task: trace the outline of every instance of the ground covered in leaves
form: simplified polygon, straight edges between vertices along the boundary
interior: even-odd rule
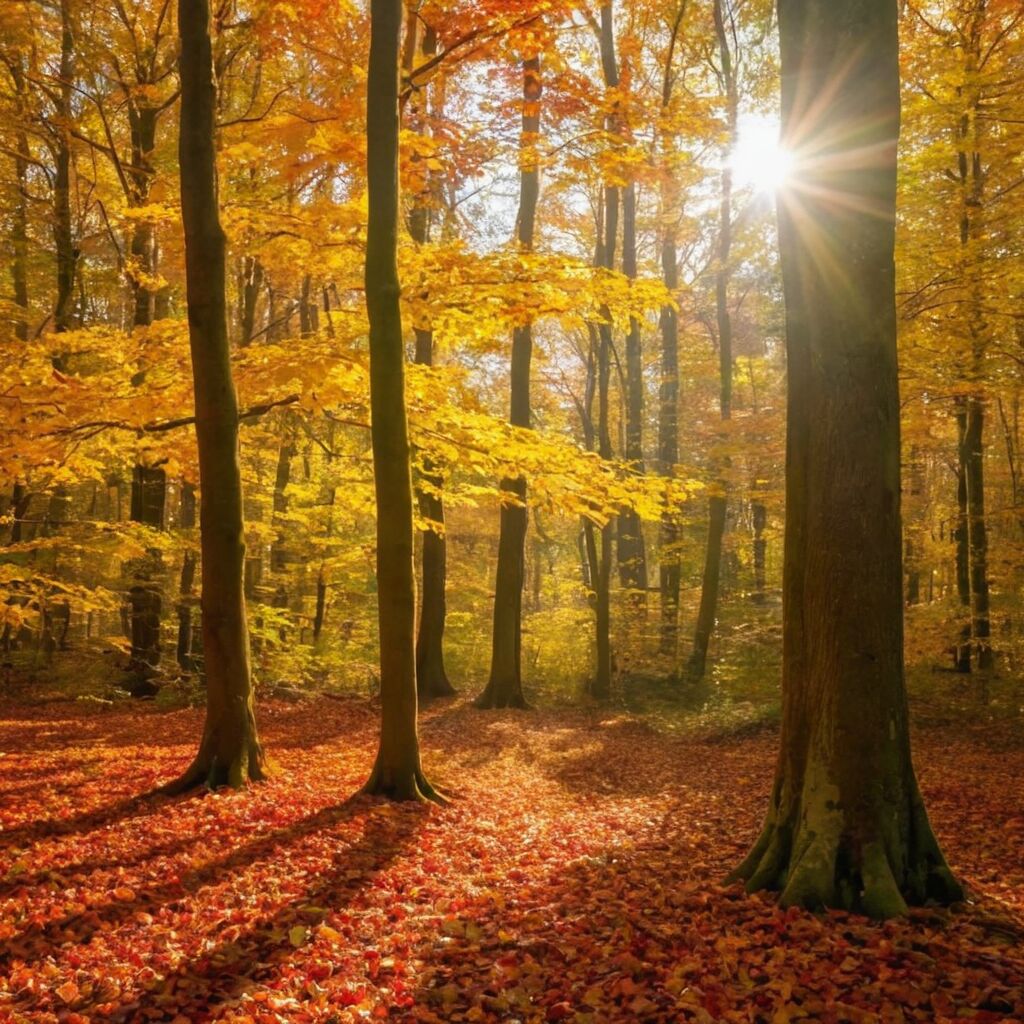
[[[780,911],[768,897],[749,897],[718,882],[752,840],[766,803],[776,737],[666,737],[638,721],[590,711],[478,712],[460,702],[426,712],[421,733],[430,776],[454,799],[449,807],[400,806],[349,796],[365,778],[375,748],[376,710],[357,700],[262,706],[261,727],[279,772],[252,791],[185,798],[138,797],[186,765],[202,721],[195,711],[88,710],[74,704],[0,706],[0,1021],[341,1022],[366,1021],[712,1021],[1024,1021],[1024,747],[981,731],[932,727],[915,738],[919,772],[935,825],[954,867],[971,888],[971,902],[952,911],[921,909],[905,921],[876,925],[850,915]]]

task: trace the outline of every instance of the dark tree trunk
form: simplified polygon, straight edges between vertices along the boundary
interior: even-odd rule
[[[129,592],[131,611],[131,646],[130,669],[138,677],[148,676],[158,668],[160,661],[160,618],[162,603],[159,585],[153,578],[148,567],[141,571]],[[163,531],[166,496],[166,473],[161,467],[148,467],[137,464],[133,469],[130,504],[130,519],[157,531]],[[149,559],[140,561],[140,565],[148,566]]]
[[[420,611],[416,642],[416,673],[419,698],[424,701],[454,695],[456,691],[447,674],[444,659],[444,634],[446,619],[447,544],[444,506],[441,494],[443,480],[427,456],[423,463],[423,478],[415,491],[421,517],[436,526],[421,531],[422,541]],[[431,202],[436,185],[431,172],[424,172],[422,189],[414,196],[409,217],[409,234],[419,246],[430,242]],[[432,367],[434,359],[433,330],[428,327],[415,329],[415,363]],[[406,54],[408,71],[412,70],[420,19],[418,12],[409,7]],[[415,95],[409,109],[410,126],[417,132],[425,132],[426,94]],[[419,44],[419,52],[425,61],[431,59],[437,54],[437,34],[431,27],[425,26]]]
[[[640,474],[644,473],[643,450],[643,431],[644,395],[642,346],[639,320],[631,318],[625,346],[626,362],[625,442],[624,455],[631,469]],[[637,606],[645,610],[648,579],[646,554],[642,529],[638,514],[633,509],[624,509],[618,517],[618,560],[621,586],[632,591]],[[622,270],[627,279],[634,280],[637,274],[636,231],[636,185],[632,181],[623,190],[623,245]]]
[[[953,649],[955,671],[964,674],[970,673],[972,664],[971,651],[971,591],[967,475],[967,448],[966,444],[967,424],[966,404],[961,400],[958,404],[956,416],[958,436],[957,485],[957,518],[953,533],[955,543],[956,577],[958,598],[963,609],[964,621]]]
[[[715,277],[716,316],[720,381],[720,415],[724,424],[731,418],[732,376],[732,324],[729,304],[730,260],[732,236],[732,175],[728,159],[736,143],[738,108],[738,94],[733,55],[723,12],[723,0],[713,0],[713,14],[721,66],[721,78],[725,93],[728,130],[726,154],[721,177],[717,266]],[[716,486],[719,492],[709,500],[709,523],[700,601],[692,651],[687,668],[690,681],[699,682],[705,676],[709,644],[716,625],[720,586],[723,542],[727,518],[726,484],[720,473]],[[717,467],[719,471],[727,467],[727,461]]]
[[[967,402],[966,423],[964,438],[965,458],[965,473],[968,513],[968,533],[970,557],[971,631],[974,644],[977,669],[988,672],[993,666],[993,656],[990,641],[991,632],[989,587],[987,571],[988,545],[985,514],[984,479],[984,406],[982,400],[972,396]]]
[[[899,407],[897,374],[894,251],[896,159],[900,109],[896,0],[881,0],[838,6],[828,0],[779,0],[783,137],[797,153],[814,154],[779,201],[779,239],[786,304],[788,391],[784,605],[783,724],[777,773],[764,832],[736,873],[750,889],[781,888],[783,905],[846,907],[883,919],[929,898],[947,902],[962,896],[933,835],[912,768],[903,662]]]
[[[594,677],[588,681],[587,692],[599,700],[610,696],[612,676],[612,652],[610,632],[611,614],[611,598],[610,589],[613,531],[613,521],[601,526],[597,568],[594,578],[595,637],[596,660]],[[603,459],[610,459],[612,455],[609,414],[611,363],[613,344],[610,312],[602,307],[598,335],[596,366],[596,379],[598,406],[597,436],[598,452]],[[614,269],[620,207],[620,186],[607,181],[604,186],[603,234],[600,227],[595,263],[599,267],[610,271]],[[600,7],[600,48],[603,76],[607,91],[618,90],[619,76],[615,47],[613,4],[610,0]],[[621,130],[619,112],[614,106],[606,117],[606,129],[610,136],[617,136]]]
[[[752,506],[753,536],[753,554],[754,588],[752,596],[755,603],[763,603],[765,599],[766,581],[766,559],[767,543],[764,536],[764,531],[767,524],[767,508],[761,501],[753,501]]]
[[[195,669],[195,661],[192,650],[193,618],[192,611],[194,603],[193,591],[195,578],[196,556],[191,546],[187,546],[184,553],[179,585],[178,620],[179,620],[176,653],[177,663],[182,670],[189,672]],[[183,481],[181,487],[179,515],[179,527],[183,530],[194,530],[196,523],[196,498],[194,485]]]
[[[181,105],[179,149],[189,331],[196,410],[196,427],[200,476],[201,589],[202,644],[207,691],[206,719],[199,749],[191,767],[168,789],[180,792],[202,783],[239,787],[265,776],[265,758],[256,729],[243,581],[245,551],[242,490],[238,448],[238,404],[231,371],[225,287],[225,239],[219,219],[215,156],[216,97],[208,0],[179,0]]]
[[[27,133],[21,127],[15,132],[14,179],[14,199],[11,212],[11,244],[12,248],[11,271],[14,304],[20,312],[15,323],[15,335],[19,340],[27,341],[29,332],[28,265],[28,183],[30,152]],[[24,72],[18,57],[8,64],[14,89],[16,109],[21,120],[28,116],[27,91]]]
[[[244,257],[241,278],[241,297],[239,316],[240,330],[239,347],[247,347],[252,341],[255,330],[255,319],[258,301],[263,286],[264,274],[262,265],[256,257]]]
[[[376,762],[363,791],[399,800],[420,800],[438,797],[421,768],[417,726],[417,698],[414,632],[415,622],[415,585],[413,561],[413,502],[408,431],[404,389],[404,353],[397,260],[399,213],[399,108],[398,101],[399,45],[403,0],[371,0],[371,33],[367,92],[374,98],[367,111],[367,173],[369,206],[365,276],[366,301],[369,319],[371,429],[377,514],[377,569],[380,654],[381,733]]]
[[[492,658],[488,684],[475,703],[481,708],[527,707],[522,685],[521,656],[522,606],[525,569],[525,540],[528,522],[525,478],[502,480],[502,491],[514,494],[514,502],[503,503],[501,509],[492,639]],[[522,252],[532,251],[539,189],[539,167],[537,149],[540,121],[541,80],[539,56],[523,61],[523,98],[520,196],[516,237]],[[532,325],[527,323],[513,329],[510,392],[510,422],[517,427],[530,428],[530,374],[532,351]]]
[[[59,99],[57,113],[59,121],[55,145],[54,204],[54,218],[53,227],[56,257],[56,297],[54,315],[54,327],[57,334],[70,330],[73,322],[73,295],[79,253],[75,245],[71,199],[71,143],[72,99],[75,75],[75,47],[71,18],[70,0],[61,0],[61,46]]]

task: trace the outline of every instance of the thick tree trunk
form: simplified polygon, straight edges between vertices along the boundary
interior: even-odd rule
[[[732,176],[729,157],[736,143],[738,110],[738,92],[731,43],[725,24],[722,0],[714,0],[713,13],[721,65],[721,77],[726,99],[728,133],[721,180],[717,266],[715,277],[716,314],[720,383],[720,417],[725,424],[731,417],[732,379],[732,324],[728,293],[731,273],[729,264],[732,238]],[[705,674],[709,644],[716,625],[720,586],[723,543],[727,518],[726,485],[721,473],[728,461],[719,465],[718,494],[711,497],[709,504],[709,523],[700,601],[692,651],[687,668],[688,678],[695,683],[701,681]]]
[[[370,329],[371,432],[377,512],[377,565],[381,700],[381,734],[376,762],[363,791],[399,800],[420,800],[438,797],[421,768],[417,727],[417,697],[414,635],[415,617],[415,586],[413,562],[413,502],[408,431],[404,389],[404,353],[397,260],[399,213],[398,155],[399,131],[398,80],[402,0],[371,0],[371,34],[367,92],[374,98],[367,111],[367,173],[369,204],[365,277],[365,287]]]
[[[502,480],[502,490],[514,495],[514,503],[503,503],[501,511],[492,639],[492,658],[488,684],[475,703],[481,708],[527,707],[522,685],[521,658],[522,602],[525,571],[525,540],[528,522],[525,478]],[[523,61],[523,98],[520,197],[516,237],[522,252],[532,251],[539,189],[539,165],[537,147],[539,141],[541,85],[539,56]],[[515,426],[528,428],[530,424],[530,375],[532,351],[532,325],[527,323],[513,329],[510,390],[510,422]]]
[[[783,138],[806,162],[779,202],[779,239],[786,305],[788,390],[784,612],[783,721],[778,769],[764,832],[736,873],[750,889],[779,888],[784,905],[847,907],[880,918],[902,913],[908,902],[957,900],[962,895],[932,833],[912,767],[903,663],[899,408],[897,375],[894,252],[896,153],[900,114],[896,0],[876,0],[838,7],[829,0],[779,0]]]
[[[208,0],[179,0],[181,104],[179,151],[190,344],[195,395],[200,478],[201,590],[202,642],[207,690],[206,720],[197,756],[185,774],[167,788],[178,792],[202,783],[239,787],[265,776],[265,758],[256,729],[243,581],[245,551],[241,476],[238,452],[238,404],[231,372],[225,287],[225,239],[219,220],[215,157],[216,98]]]

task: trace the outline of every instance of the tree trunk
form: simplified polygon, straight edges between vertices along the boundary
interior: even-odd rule
[[[721,79],[725,90],[728,132],[721,179],[717,265],[715,276],[716,315],[720,381],[720,417],[725,425],[731,416],[732,378],[732,325],[728,294],[731,272],[729,264],[732,238],[732,176],[729,157],[736,143],[738,108],[738,90],[732,52],[723,11],[723,0],[714,0],[713,13],[721,65]],[[726,483],[719,472],[728,466],[727,458],[719,466],[718,494],[711,497],[709,503],[709,523],[700,601],[692,651],[687,668],[688,678],[695,683],[701,681],[705,674],[709,644],[716,624],[720,585],[723,542],[727,517]]]
[[[755,603],[763,603],[765,599],[766,581],[766,557],[767,543],[764,537],[764,531],[767,524],[767,510],[763,502],[755,500],[752,504],[753,538],[752,552],[753,556],[754,584],[752,598]]]
[[[371,33],[367,91],[374,99],[367,111],[367,172],[369,207],[365,275],[366,300],[369,319],[371,430],[377,515],[377,569],[380,658],[381,732],[376,762],[363,791],[399,800],[438,799],[421,768],[417,727],[417,696],[414,636],[415,614],[415,586],[413,562],[413,503],[407,418],[404,391],[404,358],[397,257],[399,214],[398,148],[399,144],[398,73],[403,0],[371,0]]]
[[[975,651],[977,669],[988,672],[993,666],[993,656],[990,641],[991,629],[990,624],[988,570],[988,546],[985,513],[984,482],[984,406],[982,400],[972,396],[967,403],[964,445],[966,456],[965,474],[968,511],[968,535],[970,558],[971,628]]]
[[[971,613],[971,589],[967,478],[967,416],[966,403],[958,400],[956,416],[958,437],[957,484],[957,518],[953,533],[956,549],[956,578],[958,598],[963,610],[964,620],[953,648],[955,670],[961,674],[971,673],[971,634],[972,630]]]
[[[611,695],[612,651],[610,634],[611,608],[610,590],[613,522],[609,521],[600,530],[600,543],[594,587],[596,664],[593,678],[588,682],[587,691],[593,697],[604,699]],[[604,459],[612,458],[609,412],[611,356],[613,345],[610,311],[604,306],[598,328],[596,375],[598,407],[597,438],[599,456]],[[604,186],[603,223],[599,227],[595,265],[609,271],[614,269],[620,206],[620,186],[607,181]],[[600,48],[602,68],[606,91],[618,90],[619,76],[615,47],[613,3],[609,0],[600,7]],[[611,137],[618,136],[621,126],[617,107],[613,106],[606,117],[606,129]]]
[[[12,248],[11,271],[14,304],[20,310],[15,325],[15,336],[22,341],[28,341],[29,327],[28,271],[28,185],[30,153],[27,131],[20,127],[15,133],[14,178],[14,200],[12,205],[11,244]],[[8,64],[14,89],[16,108],[20,120],[28,117],[26,81],[20,58],[16,58]]]
[[[421,530],[422,542],[420,612],[416,641],[416,673],[419,699],[425,700],[454,695],[456,691],[449,678],[445,667],[443,642],[446,618],[447,540],[445,532],[445,512],[441,494],[443,480],[427,456],[423,463],[423,479],[415,491],[421,517],[436,527]],[[424,172],[422,189],[414,196],[409,217],[409,232],[415,243],[421,246],[430,242],[431,199],[437,185],[430,172]],[[414,329],[415,339],[415,363],[432,367],[434,358],[433,332],[430,327]],[[409,8],[406,71],[412,71],[420,18],[418,11]],[[417,94],[410,104],[409,122],[413,130],[424,133],[426,95]],[[426,61],[437,54],[437,34],[431,27],[425,25],[418,51]]]
[[[63,333],[72,327],[72,302],[79,254],[74,241],[71,195],[71,144],[72,100],[76,70],[70,0],[61,0],[61,43],[59,104],[56,112],[59,122],[55,147],[54,202],[54,219],[53,226],[56,255],[56,297],[54,315],[54,328],[57,333]]]
[[[179,622],[176,649],[176,657],[179,667],[189,673],[195,669],[195,660],[192,649],[192,636],[193,632],[192,611],[194,602],[193,593],[196,564],[196,556],[191,546],[187,546],[184,553],[179,584],[178,618]],[[194,529],[196,522],[196,499],[194,486],[184,480],[181,486],[179,524],[180,529],[190,531]]]
[[[492,639],[492,658],[488,684],[475,703],[481,708],[527,707],[522,684],[521,657],[522,604],[525,568],[525,540],[528,522],[525,478],[502,480],[502,491],[514,495],[514,503],[503,503],[501,509]],[[522,252],[532,251],[539,187],[539,168],[537,145],[539,140],[541,91],[540,60],[536,56],[523,60],[523,98],[520,196],[516,236]],[[513,330],[510,391],[510,422],[517,427],[530,428],[530,374],[532,350],[532,325],[528,322]]]
[[[265,759],[255,720],[243,578],[245,549],[241,476],[238,451],[238,403],[231,372],[225,287],[225,239],[219,220],[215,157],[216,98],[208,0],[179,0],[181,105],[179,149],[189,331],[195,397],[200,479],[201,592],[202,642],[207,690],[206,719],[199,749],[191,767],[168,789],[180,792],[202,783],[239,787],[265,776]]]
[[[736,874],[750,889],[780,888],[784,905],[849,908],[879,918],[902,913],[908,903],[957,900],[962,896],[932,833],[912,767],[903,661],[899,408],[897,371],[894,253],[896,158],[900,108],[896,1],[884,0],[837,6],[829,0],[779,0],[783,137],[798,156],[811,154],[779,201],[779,240],[786,305],[788,396],[784,594],[783,722],[778,767],[765,829]]]
[[[150,567],[151,559],[139,560],[140,571],[128,593],[131,607],[131,643],[130,670],[139,677],[148,676],[158,668],[160,660],[160,617],[162,605],[159,582],[153,579]],[[166,472],[160,467],[149,467],[137,464],[133,469],[130,504],[130,519],[157,531],[163,531],[166,496]]]
[[[639,320],[631,317],[626,342],[626,369],[625,438],[624,455],[631,469],[638,474],[644,473],[643,450],[643,422],[644,404],[642,346]],[[621,586],[633,592],[636,606],[645,610],[648,581],[647,564],[643,533],[638,513],[631,509],[623,509],[618,518],[618,560]],[[622,267],[624,275],[630,280],[635,280],[637,272],[636,235],[636,185],[631,180],[623,192],[623,246]]]
[[[247,347],[252,341],[255,330],[255,318],[259,296],[263,286],[264,274],[262,265],[256,257],[244,257],[241,280],[240,325],[240,334],[239,343],[240,347]]]

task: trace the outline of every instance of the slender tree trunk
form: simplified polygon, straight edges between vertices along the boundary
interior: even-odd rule
[[[967,411],[965,402],[958,400],[956,416],[958,437],[957,482],[957,518],[953,533],[955,544],[956,578],[958,598],[963,610],[964,621],[960,629],[957,643],[953,647],[955,670],[963,674],[970,674],[972,665],[971,650],[972,619],[971,614],[971,587],[967,479]]]
[[[179,622],[176,649],[176,657],[179,667],[186,672],[194,671],[195,663],[192,648],[193,621],[192,612],[194,600],[193,595],[196,564],[196,556],[191,546],[186,546],[183,558],[179,587],[178,618]],[[194,485],[183,480],[181,487],[179,514],[179,525],[182,530],[194,530],[196,523],[196,497]]]
[[[642,341],[639,321],[632,316],[625,346],[626,362],[625,441],[624,454],[631,469],[640,474],[644,472],[643,449],[643,433],[644,395]],[[645,610],[648,582],[647,561],[642,528],[638,514],[633,509],[624,509],[618,517],[618,560],[621,586],[634,592],[636,606]],[[623,245],[622,268],[626,277],[631,281],[637,277],[636,231],[636,185],[631,180],[623,191]]]
[[[736,873],[750,889],[781,888],[783,905],[847,907],[880,919],[904,912],[907,904],[962,897],[932,832],[912,767],[904,677],[900,499],[900,454],[894,261],[896,160],[900,107],[896,0],[880,0],[837,6],[829,0],[779,0],[783,137],[794,151],[814,154],[779,201],[779,240],[786,305],[788,397],[784,595],[783,722],[777,773],[764,832]]]
[[[408,431],[404,389],[404,353],[397,260],[399,213],[398,149],[399,139],[398,74],[403,0],[371,0],[371,34],[367,92],[374,99],[367,111],[367,173],[369,204],[365,277],[365,289],[370,328],[371,433],[377,512],[377,565],[381,700],[380,744],[375,764],[363,791],[399,800],[440,799],[422,771],[418,742],[415,649],[415,586],[413,560],[413,502]]]
[[[755,603],[763,603],[765,599],[766,581],[766,557],[767,543],[764,537],[764,531],[767,524],[767,510],[763,502],[755,500],[752,504],[753,538],[753,549],[754,588],[752,597]]]
[[[728,129],[727,144],[721,179],[717,265],[715,276],[716,316],[719,356],[720,388],[720,415],[724,425],[731,417],[732,377],[732,326],[728,292],[731,273],[729,264],[732,239],[732,174],[728,159],[736,143],[738,108],[738,92],[731,45],[725,22],[722,0],[714,0],[713,13],[721,65],[721,75],[725,93]],[[712,496],[709,503],[709,524],[701,593],[693,646],[687,668],[690,681],[699,682],[705,675],[710,640],[716,625],[720,586],[723,542],[727,518],[726,484],[720,472],[728,466],[726,461],[719,465],[718,493]]]
[[[988,543],[985,513],[984,478],[984,406],[982,400],[972,396],[967,403],[964,443],[966,457],[965,474],[968,511],[968,535],[970,559],[971,631],[974,643],[977,668],[981,671],[989,671],[993,666],[993,657],[990,639],[990,603],[987,565],[988,561]]]
[[[161,654],[160,642],[162,598],[159,579],[154,579],[150,559],[142,559],[133,585],[128,592],[131,609],[131,639],[130,672],[141,678],[152,674],[159,666]],[[137,464],[133,469],[130,503],[130,520],[158,531],[163,531],[166,499],[166,471],[162,468]]]
[[[189,331],[196,410],[196,427],[200,476],[201,590],[202,641],[207,691],[206,720],[197,755],[185,774],[169,786],[170,791],[182,791],[202,783],[239,787],[265,776],[265,758],[256,729],[243,581],[245,551],[242,490],[238,448],[238,406],[231,370],[227,323],[225,241],[219,218],[215,155],[216,98],[208,0],[179,0],[181,104],[179,149]]]
[[[15,134],[14,177],[11,232],[12,257],[11,272],[14,304],[20,310],[15,325],[15,336],[22,341],[27,341],[29,333],[28,262],[28,185],[29,163],[31,157],[27,132],[19,127]],[[16,108],[20,121],[28,117],[27,92],[24,72],[19,59],[15,59],[8,65],[14,89]]]
[[[611,609],[610,581],[614,522],[610,521],[600,528],[600,542],[594,584],[596,657],[595,672],[587,687],[588,694],[604,700],[610,695],[612,678]],[[610,312],[602,307],[597,342],[596,377],[598,408],[597,435],[598,452],[604,460],[613,457],[609,420],[611,361],[613,342]],[[595,263],[599,267],[609,271],[614,270],[621,197],[620,185],[607,181],[604,185],[604,200]],[[608,0],[600,9],[600,50],[603,75],[606,91],[618,90],[619,72],[615,49],[613,0]],[[606,115],[606,129],[610,136],[617,137],[621,131],[619,112],[615,107]]]
[[[239,347],[247,347],[252,341],[255,331],[255,319],[258,301],[264,283],[264,273],[262,265],[256,257],[245,257],[243,263],[241,289],[241,299],[239,315],[240,334]]]
[[[480,708],[527,707],[522,684],[521,659],[522,604],[525,568],[525,540],[528,523],[525,477],[502,480],[502,490],[514,496],[514,503],[503,503],[501,509],[492,640],[492,659],[488,684],[476,702]],[[531,57],[523,61],[523,98],[520,196],[517,231],[520,249],[525,252],[532,251],[539,189],[539,164],[537,148],[539,142],[541,86],[539,57]],[[510,422],[517,427],[530,428],[530,376],[532,349],[532,325],[528,322],[513,330],[510,391]]]
[[[61,0],[61,45],[59,99],[57,114],[59,122],[55,147],[54,202],[54,221],[53,226],[56,255],[56,298],[54,314],[54,328],[57,333],[63,333],[71,328],[73,320],[73,296],[79,252],[75,246],[71,197],[71,143],[72,99],[76,72],[75,61],[75,46],[71,18],[71,0]]]
[[[671,303],[662,307],[659,320],[661,339],[658,457],[660,473],[672,479],[679,458],[678,437],[679,376],[678,367],[679,334],[677,309]],[[678,623],[681,577],[681,562],[679,550],[679,520],[676,509],[670,505],[662,515],[659,533],[659,574],[661,619],[660,652],[674,657],[678,647]],[[677,243],[677,222],[680,193],[677,178],[675,134],[667,130],[662,140],[664,164],[661,181],[661,217],[664,233],[661,240],[661,262],[663,282],[671,298],[675,299],[679,286]],[[688,0],[680,0],[673,26],[663,74],[662,91],[662,111],[665,122],[669,123],[675,79],[673,65],[674,55]]]
[[[427,456],[423,462],[422,480],[415,491],[421,517],[435,526],[420,531],[422,542],[420,612],[416,641],[416,671],[419,698],[424,701],[453,695],[456,691],[449,678],[445,667],[443,642],[446,618],[447,545],[444,504],[441,495],[443,480]],[[424,172],[421,190],[414,196],[409,218],[409,232],[417,245],[425,245],[430,241],[431,203],[437,187],[431,172]],[[437,34],[431,27],[425,26],[421,37],[418,29],[420,18],[418,12],[409,7],[406,54],[406,71],[412,71],[417,38],[420,38],[419,51],[424,60],[431,60],[437,53]],[[416,327],[415,332],[415,363],[432,367],[434,360],[433,329]],[[410,105],[409,126],[421,134],[426,132],[425,115],[426,95],[416,96]]]

